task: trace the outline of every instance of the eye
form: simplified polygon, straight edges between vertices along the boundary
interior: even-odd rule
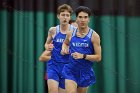
[[[79,16],[79,18],[82,18],[82,16]]]
[[[85,19],[89,18],[87,17],[89,16],[85,16]]]
[[[67,14],[65,15],[68,17],[71,15]]]
[[[61,14],[61,16],[65,16],[65,14]]]

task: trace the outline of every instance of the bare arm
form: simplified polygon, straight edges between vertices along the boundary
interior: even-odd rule
[[[48,36],[45,44],[45,49],[51,51],[53,49],[53,45],[49,45],[51,44],[54,37],[56,33],[56,27],[51,27],[48,32]]]
[[[61,53],[62,55],[69,54],[69,45],[71,36],[71,32],[69,31],[67,34],[65,39],[63,43]]]
[[[91,39],[93,43],[95,54],[91,55],[87,55],[85,59],[92,61],[97,61],[97,62],[101,61],[101,51],[100,38],[99,36],[95,31],[92,36],[92,39]]]
[[[43,62],[46,61],[50,60],[51,56],[51,51],[49,51],[45,50],[41,55],[39,58],[39,61]]]

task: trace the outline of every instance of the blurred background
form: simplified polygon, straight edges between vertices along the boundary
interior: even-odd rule
[[[56,15],[56,10],[58,6],[65,3],[71,5],[74,11],[78,6],[83,5],[88,7],[92,9],[93,16],[91,18],[89,26],[93,29],[99,34],[101,38],[102,54],[102,62],[98,63],[95,63],[93,67],[95,71],[97,82],[93,86],[89,87],[88,93],[140,93],[140,9],[140,0],[0,0],[0,93],[47,93],[47,86],[44,79],[45,67],[45,63],[39,62],[38,58],[44,49],[44,45],[47,35],[48,29],[52,26],[57,26],[58,22]],[[71,19],[75,19],[75,15],[73,14]]]

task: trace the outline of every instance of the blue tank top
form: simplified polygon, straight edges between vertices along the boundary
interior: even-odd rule
[[[62,45],[66,37],[66,34],[62,34],[60,31],[60,25],[57,25],[56,28],[56,34],[53,40],[53,43],[54,47],[52,51],[52,54],[51,59],[55,61],[55,62],[68,63],[69,61],[69,54],[65,55],[61,55],[61,53]],[[70,30],[74,30],[76,28],[74,26],[70,25]]]
[[[91,40],[92,34],[94,30],[90,29],[89,30],[88,34],[84,37],[83,38],[79,37],[76,36],[77,30],[78,29],[75,29],[72,34],[72,37],[70,43],[70,53],[78,52],[79,53],[90,55],[90,54],[94,54],[94,48]],[[82,59],[77,59],[79,60],[72,58],[74,57],[70,56],[70,62],[71,66],[73,66],[77,68],[88,68],[92,67],[93,64],[94,63],[88,60]]]

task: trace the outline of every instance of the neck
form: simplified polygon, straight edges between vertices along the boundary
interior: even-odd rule
[[[67,31],[69,27],[69,24],[65,25],[60,25],[60,30],[63,31]]]
[[[88,31],[89,27],[84,27],[86,28],[78,28],[79,33],[82,35],[86,34]]]

